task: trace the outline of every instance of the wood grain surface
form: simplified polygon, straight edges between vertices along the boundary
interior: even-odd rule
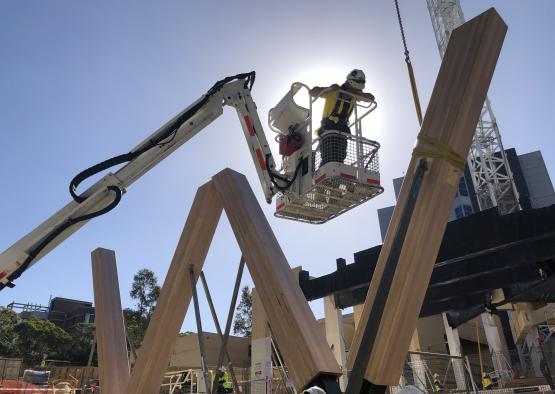
[[[138,355],[138,359],[132,372],[127,391],[128,394],[158,394],[174,345],[192,297],[189,267],[193,265],[196,278],[198,278],[204,262],[222,211],[222,206],[219,198],[215,193],[211,181],[198,189],[183,231],[167,274],[154,312]]]
[[[104,391],[110,393],[125,393],[129,378],[129,363],[123,314],[121,303],[115,253],[114,251],[101,248],[97,248],[91,253],[95,309],[95,320],[99,373],[101,385]]]
[[[397,385],[430,278],[461,174],[461,170],[443,158],[427,158],[428,169],[423,181],[402,247],[393,279],[386,297],[385,309],[379,321],[369,321],[370,312],[376,305],[376,296],[402,212],[407,202],[410,186],[420,158],[413,156],[409,165],[377,265],[368,292],[360,323],[356,331],[347,366],[352,369],[361,341],[362,332],[367,324],[379,324],[373,348],[363,350],[371,352],[365,378],[372,383],[382,385]],[[451,147],[458,155],[466,158],[506,32],[507,26],[493,8],[453,30],[421,128],[421,133]],[[419,139],[415,150],[431,149]]]
[[[298,284],[295,280],[285,256],[253,192],[244,176],[227,168],[213,177],[214,186],[223,203],[224,208],[249,270],[278,346],[288,367],[288,371],[297,390],[302,390],[315,378],[321,374],[341,375],[340,369]]]

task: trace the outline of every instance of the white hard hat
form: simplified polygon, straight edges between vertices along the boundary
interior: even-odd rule
[[[352,87],[356,89],[362,90],[364,89],[366,80],[365,75],[363,71],[358,69],[353,69],[347,76],[346,80],[348,84]]]
[[[304,394],[326,394],[326,392],[321,388],[317,386],[314,386],[307,389],[302,392]]]

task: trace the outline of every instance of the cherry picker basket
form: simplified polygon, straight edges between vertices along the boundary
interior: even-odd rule
[[[355,93],[341,90],[342,96],[348,96],[356,102],[350,126],[351,134],[335,130],[326,130],[317,138],[313,138],[313,123],[318,126],[321,118],[313,119],[313,103],[331,89],[325,89],[316,97],[308,97],[308,108],[299,105],[295,99],[299,91],[311,91],[306,85],[297,82],[292,85],[290,90],[269,114],[269,127],[279,135],[275,138],[279,145],[283,160],[282,170],[289,178],[296,178],[293,186],[277,194],[275,216],[288,219],[312,223],[323,223],[359,205],[383,192],[380,181],[378,157],[379,143],[362,137],[362,119],[371,113],[377,106],[376,102]],[[304,160],[302,174],[297,174],[299,163]]]
[[[357,206],[382,193],[384,189],[380,185],[378,154],[379,143],[365,138],[334,131],[327,132],[319,138],[314,140],[315,148],[312,152],[314,173],[313,178],[313,186],[308,192],[301,196],[288,192],[281,193],[277,196],[275,216],[300,221],[314,223],[323,223]]]

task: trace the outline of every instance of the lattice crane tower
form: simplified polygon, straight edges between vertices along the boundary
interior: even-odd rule
[[[500,134],[489,98],[486,98],[471,146],[468,158],[468,165],[480,210],[484,210],[492,207],[497,206],[503,214],[509,213],[519,209],[518,194],[502,143]],[[465,22],[459,0],[426,0],[431,19],[439,51],[442,59],[446,48],[451,31]]]

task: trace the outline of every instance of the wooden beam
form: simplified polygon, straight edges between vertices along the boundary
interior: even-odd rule
[[[172,350],[182,324],[191,299],[192,293],[189,269],[190,265],[194,266],[195,279],[198,279],[222,211],[222,206],[211,182],[198,189],[196,195],[165,280],[153,315],[141,347],[137,361],[131,375],[127,392],[129,394],[155,394],[159,393],[164,374],[168,365]]]
[[[270,324],[272,332],[277,342],[297,391],[300,391],[320,375],[341,375],[340,369],[310,308],[298,284],[294,279],[289,265],[268,222],[245,177],[227,168],[212,178],[217,193],[220,198],[245,260]]]
[[[266,338],[271,336],[268,323],[267,317],[262,304],[259,296],[256,287],[253,287],[252,292],[252,312],[251,341],[261,338]]]
[[[114,251],[101,248],[97,248],[91,253],[95,309],[95,320],[99,371],[101,386],[105,392],[114,393],[125,393],[129,378],[129,363],[127,350],[125,329],[120,297],[116,260]]]
[[[369,289],[360,324],[355,334],[348,364],[349,369],[353,368],[357,353],[370,355],[370,361],[359,367],[365,368],[364,376],[367,381],[377,385],[397,385],[425,294],[461,174],[461,167],[444,155],[446,147],[450,147],[463,163],[468,153],[471,142],[501,48],[507,27],[495,10],[491,9],[453,31],[435,85],[422,126],[419,138],[402,187],[400,194]],[[424,176],[398,259],[388,262],[396,231],[408,200],[415,171],[422,156],[426,158],[428,170]],[[364,331],[369,323],[376,334],[369,349],[359,349]],[[382,282],[387,284],[389,276],[390,286],[377,292]],[[430,140],[439,142],[441,149],[429,144]]]
[[[346,350],[344,336],[344,323],[341,309],[336,308],[333,296],[327,296],[323,298],[324,308],[324,314],[325,334],[327,342],[332,350],[335,358],[344,373],[339,379],[340,388],[344,393],[348,382],[347,371],[345,367],[346,361]]]

